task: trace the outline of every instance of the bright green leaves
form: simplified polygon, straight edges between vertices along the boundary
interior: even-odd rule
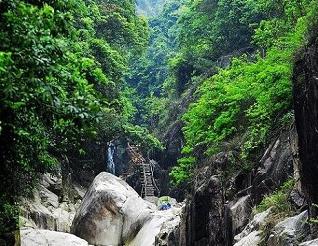
[[[217,22],[224,21],[224,28],[231,20],[222,20],[221,9],[227,8],[233,4],[237,7],[244,2],[249,6],[245,11],[253,6],[255,13],[265,10],[269,19],[261,22],[254,35],[254,42],[267,50],[266,54],[247,56],[232,59],[231,65],[227,69],[222,69],[215,75],[203,82],[199,89],[197,102],[193,103],[183,117],[185,124],[183,130],[186,142],[183,152],[184,158],[180,159],[178,166],[173,169],[171,174],[175,183],[179,184],[187,180],[193,167],[193,157],[198,150],[205,150],[206,155],[211,155],[221,151],[220,147],[226,145],[228,149],[239,149],[241,165],[235,168],[240,169],[250,169],[253,158],[257,158],[258,151],[268,143],[270,132],[285,124],[281,119],[287,118],[292,107],[292,82],[293,56],[306,40],[306,34],[313,20],[314,12],[317,7],[308,8],[315,5],[316,1],[280,1],[280,7],[277,1],[258,0],[260,1],[242,1],[239,5],[237,1],[233,1],[227,6],[223,5],[223,1],[218,2]],[[244,17],[247,25],[255,18],[245,18],[249,13],[242,12],[240,16]],[[238,27],[228,26],[227,31],[233,32]],[[225,16],[236,18],[231,11]],[[203,1],[192,3],[203,4]],[[232,37],[225,35],[227,39]],[[242,29],[237,33],[241,34]]]
[[[146,128],[130,124],[126,124],[124,128],[126,137],[136,143],[140,144],[142,149],[148,148],[150,152],[150,150],[161,150],[164,148],[163,147],[159,140],[152,135]]]
[[[127,70],[127,61],[130,52],[138,54],[147,41],[147,28],[145,21],[135,16],[134,1],[113,0],[109,1],[61,0],[32,1],[16,0],[1,0],[0,6],[0,139],[2,146],[0,150],[0,162],[2,166],[0,175],[1,183],[0,193],[6,196],[0,200],[0,211],[8,199],[12,205],[12,199],[32,192],[38,173],[52,170],[63,160],[70,160],[68,164],[75,170],[82,169],[82,160],[89,156],[88,146],[99,145],[126,133],[126,128],[135,112],[129,97],[123,90],[123,77]],[[158,141],[139,129],[140,141],[149,142],[154,145],[159,145]],[[95,161],[89,161],[90,169],[94,169]],[[3,223],[0,217],[0,229],[4,228]],[[149,138],[141,138],[144,133]]]
[[[106,18],[105,13],[100,9],[101,5],[86,5],[84,1],[71,1],[67,3],[63,1],[54,1],[53,5],[44,4],[32,5],[19,0],[15,0],[13,5],[8,3],[8,9],[5,13],[1,13],[2,20],[0,24],[0,46],[1,102],[1,123],[1,137],[15,139],[12,143],[11,150],[3,155],[7,163],[13,163],[22,166],[21,172],[39,170],[43,171],[57,162],[55,158],[60,158],[63,154],[75,149],[83,140],[92,138],[97,135],[96,129],[101,121],[109,126],[108,132],[99,135],[104,135],[118,134],[131,116],[129,109],[124,105],[129,105],[125,96],[121,95],[123,76],[125,72],[127,55],[125,57],[122,47],[115,47],[104,39],[96,37],[97,25],[94,21]],[[118,32],[117,39],[123,38],[127,44],[131,42],[129,32],[134,32],[131,25],[139,19],[132,13],[134,5],[130,3],[130,11],[133,16],[117,17],[116,21],[123,22],[126,28]],[[115,28],[115,26],[103,26],[108,29]],[[117,118],[118,123],[114,122]]]
[[[178,161],[178,165],[171,170],[170,175],[171,180],[172,184],[177,186],[180,185],[186,181],[187,181],[192,177],[191,172],[192,168],[196,167],[195,166],[196,160],[194,157],[185,157],[187,158],[182,158],[179,160]]]

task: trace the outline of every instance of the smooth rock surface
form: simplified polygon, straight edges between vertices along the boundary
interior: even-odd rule
[[[171,209],[163,211],[159,211],[156,206],[142,199],[126,182],[111,174],[107,173],[101,173],[96,177],[85,196],[73,222],[72,228],[72,232],[79,237],[83,238],[91,244],[102,246],[115,246],[119,245],[134,246],[150,246],[155,245],[156,236],[166,233],[171,235],[175,228],[179,225],[182,206],[176,203]]]
[[[121,245],[134,239],[137,234],[144,224],[152,218],[151,213],[155,210],[155,206],[145,201],[125,182],[119,178],[109,173],[101,173],[96,177],[85,196],[73,222],[72,229],[73,233],[87,240],[90,244],[101,245]]]
[[[318,246],[318,239],[314,239],[316,240],[313,240],[301,243],[299,246]]]
[[[143,245],[147,246],[156,245],[169,245],[167,244],[163,244],[163,241],[156,243],[155,244],[156,238],[160,238],[160,235],[166,234],[168,235],[179,225],[180,221],[180,208],[173,208],[168,210],[162,211],[156,211],[153,215],[152,219],[145,224],[138,233],[134,239],[134,240],[129,243],[128,246],[138,246]],[[167,243],[167,239],[165,237],[165,243]]]
[[[46,230],[32,229],[26,229],[20,231],[21,241],[21,246],[61,246],[65,245],[70,246],[88,246],[88,243],[86,241],[71,234]]]
[[[261,241],[261,232],[259,231],[253,231],[250,233],[235,244],[233,245],[236,246],[254,246],[258,245]]]

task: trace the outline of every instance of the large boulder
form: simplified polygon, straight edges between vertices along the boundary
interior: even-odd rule
[[[46,245],[53,246],[59,246],[63,245],[74,246],[88,246],[88,243],[86,241],[71,234],[65,233],[46,230],[34,229],[26,229],[20,231],[21,242],[21,246],[42,246]]]
[[[72,228],[72,232],[77,235],[86,240],[91,244],[98,245],[119,245],[128,244],[134,241],[137,234],[146,229],[142,227],[146,226],[150,228],[144,235],[139,237],[148,236],[159,228],[160,231],[162,223],[166,220],[159,218],[157,222],[151,220],[155,217],[156,206],[143,200],[126,182],[111,174],[107,173],[100,173],[95,179],[86,194],[73,222]],[[151,236],[149,240],[154,242],[156,236]],[[153,245],[147,242],[143,245]],[[138,238],[139,242],[143,240]]]
[[[242,232],[234,237],[235,246],[252,245],[250,246],[257,245],[261,240],[261,233],[260,228],[265,225],[266,221],[269,217],[271,213],[271,208],[269,208],[269,209],[261,213],[256,214],[253,218],[244,229]]]
[[[307,219],[308,219],[308,213],[309,212],[305,211],[293,217],[286,218],[286,219],[276,225],[273,230],[268,240],[268,246],[282,246],[299,245],[299,244],[308,233],[309,231],[309,227]]]
[[[181,208],[177,205],[171,209],[163,211],[155,211],[155,212],[151,220],[147,221],[141,229],[133,240],[126,245],[131,246],[138,246],[142,245],[147,246],[153,245],[160,246],[172,246],[179,245],[179,234],[178,227],[179,229],[180,219]]]

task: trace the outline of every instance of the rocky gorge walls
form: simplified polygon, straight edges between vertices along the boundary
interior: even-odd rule
[[[282,218],[274,223],[282,222],[279,226],[272,225],[268,232],[263,231],[275,216],[270,209],[261,213],[253,213],[253,208],[260,203],[265,196],[269,195],[278,188],[287,180],[298,176],[298,160],[294,153],[294,144],[297,139],[295,129],[283,132],[269,145],[259,163],[251,172],[238,171],[225,178],[224,172],[231,164],[231,153],[223,152],[205,161],[201,168],[196,171],[191,190],[188,195],[180,226],[180,232],[179,245],[189,246],[218,245],[254,246],[260,243],[273,246],[288,245],[297,245],[305,239],[304,235],[308,235],[307,215],[304,211],[304,200],[296,182],[289,199],[292,206],[299,210],[299,216],[287,218]]]
[[[285,245],[317,245],[318,227],[316,222],[318,215],[318,129],[318,28],[313,31],[307,46],[297,54],[294,70],[293,84],[295,123],[291,122],[292,127],[277,134],[260,159],[251,172],[238,172],[231,174],[229,179],[225,180],[223,176],[225,170],[229,165],[229,153],[221,153],[206,161],[196,170],[180,225],[180,245],[192,246],[217,245],[251,246],[258,245],[278,246]],[[270,195],[283,185],[286,180],[293,180],[294,185],[286,195],[288,204],[291,208],[291,212],[282,216],[278,219],[273,207],[260,213],[255,213],[254,207],[261,203],[264,197]]]
[[[306,48],[303,49],[299,54],[295,65],[294,74],[294,102],[295,114],[298,136],[299,134],[299,156],[301,163],[300,171],[302,184],[307,198],[309,202],[309,216],[315,219],[318,215],[318,210],[316,206],[318,203],[318,146],[318,30],[317,28],[313,30],[312,35]],[[313,224],[312,229],[313,229],[312,233],[316,236],[318,236],[317,226]]]

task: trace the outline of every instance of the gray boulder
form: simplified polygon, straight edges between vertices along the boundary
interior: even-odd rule
[[[235,246],[246,245],[256,245],[260,242],[261,238],[260,236],[261,232],[260,231],[260,227],[266,223],[266,221],[271,213],[271,208],[269,208],[269,209],[261,213],[256,214],[252,220],[250,222],[244,229],[242,232],[234,237],[234,242],[236,242]],[[253,244],[248,244],[248,242],[255,243]]]
[[[316,240],[313,240],[301,243],[299,246],[318,246],[318,239],[314,239]]]
[[[42,246],[46,245],[53,246],[59,246],[63,245],[74,246],[88,246],[88,243],[86,241],[71,234],[46,230],[32,229],[26,229],[20,231],[21,242],[21,246]]]
[[[250,195],[248,195],[238,199],[236,202],[230,209],[232,217],[232,231],[234,235],[240,231],[248,222],[252,211],[252,202],[250,198]]]
[[[171,209],[164,211],[159,211],[155,205],[144,200],[123,180],[109,173],[101,173],[96,177],[85,196],[72,224],[72,232],[76,235],[84,239],[93,245],[106,246],[110,245],[115,246],[119,245],[136,246],[150,246],[155,245],[155,240],[165,233],[171,234],[180,223],[181,205],[175,204]]]
[[[109,173],[100,173],[95,179],[86,194],[73,222],[72,229],[73,233],[87,240],[90,244],[99,245],[121,245],[130,241],[133,240],[146,221],[149,221],[152,217],[151,213],[155,209],[154,205],[146,202],[125,182],[119,178]]]
[[[258,245],[261,241],[261,232],[259,231],[252,231],[252,232],[248,234],[248,235],[244,237],[233,246],[254,246]]]
[[[271,246],[294,246],[299,245],[303,238],[308,234],[309,226],[307,222],[308,217],[308,213],[309,212],[305,211],[300,214],[293,217],[290,217],[279,223],[275,226],[268,240],[268,245]]]

